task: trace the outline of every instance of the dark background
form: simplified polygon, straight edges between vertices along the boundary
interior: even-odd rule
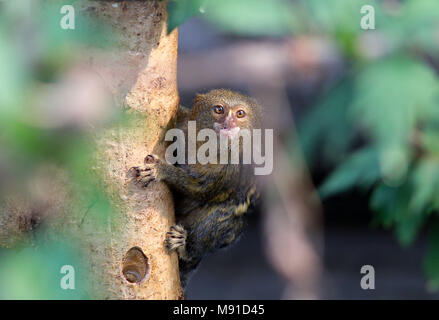
[[[353,191],[327,199],[322,203],[324,252],[323,257],[323,273],[320,285],[320,298],[329,299],[426,299],[439,298],[439,294],[430,292],[423,271],[423,258],[426,248],[425,232],[414,244],[406,248],[400,246],[391,231],[374,227],[371,222],[373,217],[368,205],[368,195]],[[186,294],[188,299],[280,299],[284,297],[286,282],[272,267],[264,252],[264,239],[262,233],[260,208],[248,216],[248,227],[239,241],[231,247],[211,255],[203,260],[200,267],[189,283]],[[201,79],[194,79],[194,83],[187,83],[191,76],[181,74],[182,70],[188,73],[184,58],[194,53],[204,55],[207,60],[218,50],[236,45],[249,39],[222,34],[213,27],[197,19],[191,19],[179,28],[179,83],[182,105],[190,105],[196,92],[204,92],[214,87],[208,82],[203,87]],[[288,99],[295,117],[300,120],[312,103],[316,92],[322,85],[305,87],[292,82],[288,87]],[[375,290],[363,290],[360,286],[361,275],[360,270],[362,265],[372,265],[375,269]],[[319,185],[331,168],[322,165],[311,172],[314,185]],[[246,92],[245,83],[236,85],[236,81],[226,82],[221,86]],[[252,38],[251,41],[265,43],[274,39]],[[217,64],[216,60],[212,59],[211,64]],[[295,252],[284,252],[293,256]],[[338,73],[336,65],[333,72]]]

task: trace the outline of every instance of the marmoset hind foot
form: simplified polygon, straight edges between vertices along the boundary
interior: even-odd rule
[[[175,225],[171,227],[171,231],[167,232],[166,236],[165,243],[166,248],[170,251],[172,251],[176,250],[178,253],[180,258],[184,258],[185,256],[185,248],[186,244],[187,234],[186,230],[180,225]]]

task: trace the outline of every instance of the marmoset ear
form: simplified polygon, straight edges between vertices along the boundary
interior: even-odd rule
[[[201,94],[197,93],[194,99],[193,104],[194,105],[199,103],[205,96],[205,94]]]

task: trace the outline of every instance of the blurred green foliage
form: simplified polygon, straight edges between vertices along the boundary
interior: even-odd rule
[[[111,46],[111,38],[103,25],[77,14],[76,30],[64,30],[60,27],[61,7],[65,4],[74,5],[77,1],[14,0],[0,2],[0,161],[14,180],[5,180],[0,169],[0,186],[7,190],[10,185],[19,184],[24,192],[26,184],[41,164],[54,164],[66,170],[78,200],[74,205],[77,214],[84,219],[93,219],[97,229],[107,221],[113,211],[107,196],[99,187],[90,171],[93,162],[89,135],[82,128],[70,126],[43,127],[33,122],[29,115],[35,114],[34,107],[34,99],[41,85],[56,83],[75,61],[74,55],[86,45],[104,48]],[[80,249],[60,230],[56,241],[42,241],[44,230],[32,231],[36,239],[32,248],[0,249],[0,299],[86,299],[88,290],[84,276]],[[72,265],[75,269],[75,290],[63,290],[60,286],[60,281],[63,275],[60,271],[62,265]]]
[[[170,13],[171,29],[194,14],[225,31],[237,34],[267,36],[292,35],[318,37],[329,40],[335,45],[345,62],[341,76],[322,93],[312,109],[299,123],[299,137],[308,162],[312,169],[322,159],[336,167],[318,191],[325,198],[356,187],[370,194],[370,205],[376,214],[374,224],[393,229],[402,246],[413,242],[420,230],[431,220],[437,220],[439,205],[439,88],[438,74],[439,56],[439,2],[428,0],[374,1],[333,0],[329,1],[315,0],[276,1],[252,0],[219,1],[213,0],[172,0],[169,7]],[[433,286],[439,287],[439,224],[435,222],[430,233],[430,245],[425,262],[425,270]],[[375,30],[363,30],[360,26],[362,5],[373,5],[375,16]]]
[[[183,23],[191,17],[196,15],[202,11],[202,7],[206,0],[180,0],[182,1],[174,0],[170,0],[168,3],[168,32],[170,32],[181,24]]]
[[[317,158],[329,160],[336,167],[319,189],[321,196],[326,197],[354,188],[370,193],[370,205],[375,213],[374,224],[394,229],[397,238],[402,245],[410,245],[415,239],[419,232],[429,221],[434,220],[439,208],[439,143],[439,81],[434,61],[438,61],[439,3],[426,0],[408,0],[396,3],[396,7],[389,8],[384,2],[374,4],[376,16],[376,30],[362,30],[359,26],[358,7],[352,10],[353,2],[347,1],[350,5],[339,7],[336,13],[325,15],[318,12],[325,9],[321,6],[312,8],[308,21],[319,16],[319,34],[332,38],[346,58],[346,66],[341,78],[322,94],[312,111],[301,121],[299,133],[302,144],[310,164],[315,167]],[[439,228],[433,226],[430,235],[430,245],[425,262],[425,269],[433,288],[439,285],[439,262],[437,252]],[[379,39],[377,46],[382,51],[376,55],[368,55],[368,47],[359,45],[367,36]],[[356,17],[354,23],[343,16]]]
[[[72,247],[72,243],[64,241],[60,241],[56,243],[51,242],[47,243],[38,243],[37,247],[33,247],[13,250],[0,249],[0,299],[89,299],[88,294],[89,290],[83,262],[78,254],[79,248]],[[63,289],[61,284],[64,277],[72,277],[74,281],[74,288],[70,289]],[[62,266],[72,266],[74,271],[70,272],[62,271]]]
[[[294,15],[293,8],[290,1],[282,0],[187,0],[170,0],[168,4],[168,10],[169,14],[168,23],[169,32],[193,16],[198,16],[214,25],[221,30],[236,34],[253,35],[261,35],[276,36],[288,34],[298,25]]]

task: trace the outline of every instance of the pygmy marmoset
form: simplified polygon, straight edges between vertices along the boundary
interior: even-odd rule
[[[244,223],[244,216],[258,197],[257,186],[252,164],[246,164],[241,161],[237,164],[210,164],[190,163],[172,165],[154,155],[148,155],[145,159],[145,168],[134,167],[134,180],[143,186],[147,186],[151,181],[163,181],[173,190],[175,205],[176,223],[167,234],[165,244],[168,249],[177,251],[179,258],[180,276],[183,288],[186,285],[190,272],[196,268],[203,256],[220,248],[226,247],[237,239],[241,233]],[[202,129],[207,128],[215,130],[218,140],[223,136],[227,136],[229,140],[235,139],[241,129],[261,129],[261,109],[255,100],[239,93],[228,90],[220,89],[211,91],[205,94],[198,94],[191,109],[180,107],[177,120],[177,128],[181,129],[185,134],[186,139],[191,139],[188,135],[188,121],[195,121],[197,133]],[[201,142],[196,141],[197,150]]]

